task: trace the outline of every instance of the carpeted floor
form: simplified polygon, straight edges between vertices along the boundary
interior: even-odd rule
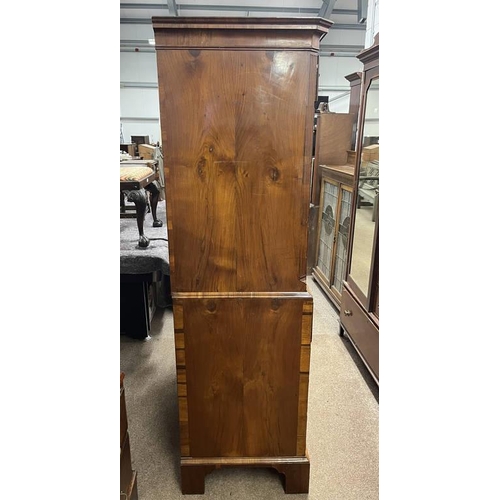
[[[152,213],[146,213],[143,228],[144,234],[150,241],[149,246],[144,248],[138,246],[139,234],[136,218],[120,218],[120,270],[121,274],[144,274],[160,270],[166,275],[169,275],[168,245],[167,238],[166,203],[164,200],[158,202],[156,216],[164,224],[160,227],[152,227],[153,220]],[[134,206],[133,204],[128,202],[127,205]]]
[[[338,313],[312,279],[308,277],[308,285],[314,298],[313,335],[310,375],[307,446],[311,462],[310,490],[308,495],[286,495],[289,499],[330,500],[378,500],[379,472],[378,389],[360,362],[349,341],[338,335]],[[121,337],[121,369],[125,374],[124,384],[128,417],[133,468],[137,470],[139,500],[163,500],[207,498],[239,500],[272,500],[285,497],[280,475],[272,469],[220,469],[206,476],[204,495],[182,496],[180,488],[180,462],[174,353],[173,319],[171,309],[158,309],[153,321],[151,340],[146,342]]]

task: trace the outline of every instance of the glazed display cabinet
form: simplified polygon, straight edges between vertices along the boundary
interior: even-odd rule
[[[356,200],[352,209],[352,217],[349,268],[341,298],[340,319],[340,335],[346,334],[353,344],[374,380],[379,384],[379,193],[380,189],[379,182],[379,43],[377,34],[374,44],[362,52],[357,56],[364,66],[362,74],[361,99],[356,154],[355,186],[354,193]]]
[[[204,493],[205,474],[219,467],[272,467],[284,474],[286,493],[307,493],[309,485],[310,462],[306,447],[307,410],[313,302],[306,285],[307,239],[311,171],[312,134],[316,93],[319,42],[333,23],[320,18],[236,18],[153,17],[156,47],[165,174],[171,282],[173,302],[179,412],[181,485],[182,493]]]
[[[339,309],[343,284],[346,277],[348,258],[348,241],[353,200],[353,179],[354,167],[350,165],[337,166],[321,166],[321,188],[320,205],[321,211],[318,224],[318,237],[316,263],[312,271],[313,277]]]

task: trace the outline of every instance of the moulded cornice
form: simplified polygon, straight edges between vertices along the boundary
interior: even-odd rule
[[[360,72],[355,72],[345,76],[344,78],[350,82],[356,82],[356,81],[360,82],[362,77],[362,73]]]
[[[377,38],[377,43],[366,49],[359,54],[358,54],[357,58],[365,65],[368,63],[378,59],[379,55],[379,47],[378,40]]]
[[[227,29],[268,29],[272,30],[281,29],[317,29],[326,33],[334,23],[331,20],[318,17],[274,17],[272,18],[262,17],[198,17],[152,16],[152,23],[154,28],[188,28],[197,29],[204,28]]]

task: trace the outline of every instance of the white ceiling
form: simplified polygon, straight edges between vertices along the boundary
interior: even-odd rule
[[[297,16],[314,17],[319,16],[331,19],[334,23],[328,34],[322,41],[320,55],[354,56],[364,48],[366,26],[367,0],[206,0],[123,0],[120,4],[121,52],[134,51],[154,52],[154,47],[147,41],[154,38],[151,22],[152,16],[187,16],[202,17],[211,16],[228,17],[235,16],[258,17],[284,17]]]

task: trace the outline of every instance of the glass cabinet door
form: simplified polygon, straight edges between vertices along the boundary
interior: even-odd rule
[[[353,239],[349,277],[357,287],[363,296],[365,302],[368,302],[372,283],[375,249],[376,230],[378,219],[379,184],[379,77],[372,80],[366,94],[365,109],[362,131],[362,139],[360,153],[359,170]]]
[[[322,209],[319,231],[318,253],[316,269],[319,273],[325,286],[331,291],[334,297],[340,301],[344,281],[346,277],[348,250],[348,238],[350,227],[352,200],[352,187],[345,185],[341,181],[337,181],[325,176],[322,181],[320,205]]]
[[[348,237],[350,226],[350,217],[352,202],[352,191],[342,186],[338,220],[339,225],[336,231],[337,236],[336,241],[336,245],[334,257],[334,268],[331,286],[340,296],[342,290],[342,284],[346,277],[348,248]]]
[[[339,186],[336,184],[323,179],[323,192],[321,210],[321,224],[319,238],[319,242],[317,266],[329,283],[332,266],[332,257],[335,238],[336,216],[339,193]]]

